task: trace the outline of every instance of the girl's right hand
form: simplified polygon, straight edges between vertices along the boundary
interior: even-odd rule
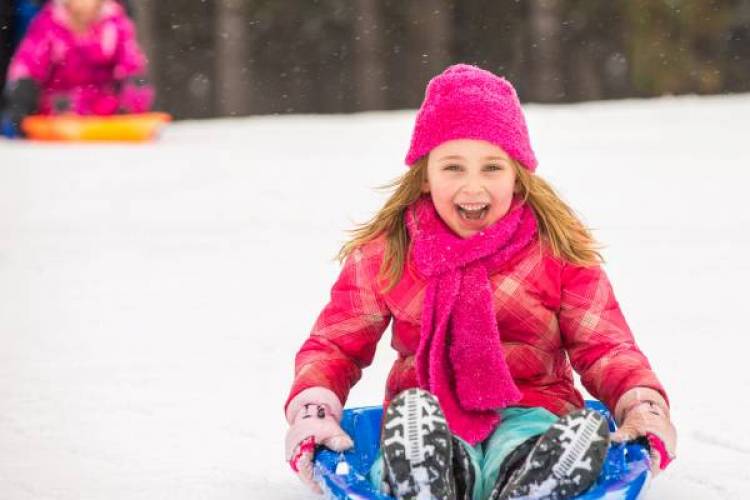
[[[651,472],[655,476],[667,467],[675,457],[677,438],[676,430],[670,419],[669,407],[661,395],[652,389],[646,388],[635,388],[626,392],[619,400],[615,412],[619,427],[611,437],[612,442],[626,442],[643,436],[648,441],[651,458]]]
[[[287,419],[290,424],[285,440],[286,458],[293,470],[297,473],[298,477],[316,493],[322,494],[322,491],[313,478],[313,459],[316,446],[324,446],[336,451],[343,451],[352,447],[354,443],[339,425],[342,411],[342,407],[336,395],[330,390],[320,387],[313,387],[303,391],[293,398],[287,407]]]

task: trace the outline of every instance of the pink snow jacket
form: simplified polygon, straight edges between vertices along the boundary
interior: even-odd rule
[[[8,72],[9,86],[20,79],[31,78],[40,86],[40,98],[37,109],[40,114],[54,114],[65,112],[87,115],[106,115],[122,112],[138,113],[148,111],[153,101],[154,93],[151,87],[133,83],[132,78],[145,76],[146,60],[137,43],[133,25],[121,6],[113,0],[104,0],[99,17],[85,33],[79,34],[72,29],[69,14],[62,2],[50,1],[35,17],[11,62]]]
[[[582,396],[574,386],[572,367],[580,374],[582,383],[591,394],[613,410],[620,396],[629,389],[639,386],[652,388],[667,396],[644,355],[637,346],[623,316],[604,271],[599,267],[584,267],[573,265],[554,257],[549,249],[537,239],[499,271],[490,277],[498,326],[508,366],[522,396],[519,406],[540,406],[560,416],[583,405]],[[385,283],[377,278],[385,247],[385,238],[379,238],[362,246],[348,258],[332,290],[330,301],[320,314],[309,337],[296,355],[295,377],[287,403],[302,390],[316,386],[328,388],[337,394],[343,405],[350,389],[360,378],[361,370],[372,362],[377,344],[388,324],[392,321],[392,347],[399,353],[386,382],[385,405],[401,390],[418,386],[415,369],[415,355],[419,341],[422,306],[426,282],[408,262],[401,280],[389,292],[384,292]]]

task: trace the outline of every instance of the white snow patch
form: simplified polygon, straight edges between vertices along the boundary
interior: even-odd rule
[[[292,377],[292,359],[325,301],[339,268],[332,258],[354,223],[367,220],[385,198],[373,189],[402,173],[413,111],[342,116],[291,116],[176,123],[158,143],[146,145],[51,145],[0,141],[0,495],[3,499],[287,499],[312,498],[283,461],[283,405]],[[540,164],[538,173],[551,181],[606,244],[607,268],[619,300],[640,345],[669,390],[680,438],[675,465],[654,480],[649,497],[712,500],[750,496],[748,401],[747,287],[750,277],[750,211],[747,207],[750,157],[746,136],[750,95],[704,98],[692,97],[561,106],[528,106],[528,122]],[[378,404],[393,355],[384,338],[375,361],[351,395],[349,405]]]

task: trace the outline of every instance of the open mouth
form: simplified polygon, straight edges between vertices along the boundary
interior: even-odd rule
[[[483,219],[487,214],[490,205],[487,203],[461,203],[456,205],[457,210],[462,219],[473,221],[478,221]]]

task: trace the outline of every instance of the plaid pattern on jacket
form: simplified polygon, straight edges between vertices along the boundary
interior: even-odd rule
[[[554,257],[547,247],[536,240],[500,270],[490,277],[498,326],[507,362],[513,377],[523,396],[519,406],[541,406],[560,416],[583,405],[583,398],[574,385],[572,369],[577,371],[585,388],[612,410],[625,390],[638,386],[651,387],[666,396],[647,359],[637,346],[615,298],[607,277],[601,267],[585,267],[572,265]],[[420,334],[421,312],[426,282],[408,262],[402,278],[392,290],[384,292],[384,281],[377,279],[385,248],[385,238],[379,238],[364,245],[350,255],[332,289],[330,301],[319,315],[310,335],[296,355],[294,382],[287,402],[305,388],[320,386],[332,390],[344,403],[352,386],[359,380],[362,370],[372,362],[377,344],[388,324],[392,322],[392,347],[399,353],[386,382],[385,404],[401,391],[418,385],[414,364]]]

